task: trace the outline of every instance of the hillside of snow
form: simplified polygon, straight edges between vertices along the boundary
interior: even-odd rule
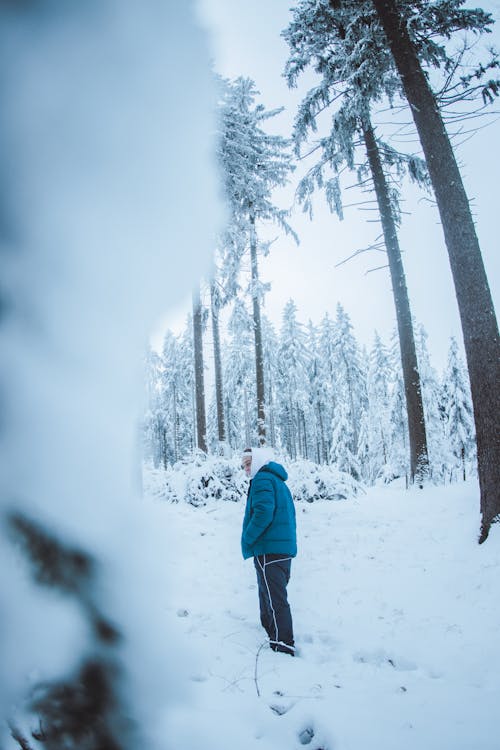
[[[176,622],[187,671],[178,675],[179,701],[168,709],[164,724],[172,748],[291,750],[305,746],[315,750],[499,750],[495,715],[498,708],[500,655],[497,645],[500,632],[500,531],[495,528],[486,544],[478,547],[479,491],[475,483],[406,491],[398,485],[370,489],[353,500],[297,503],[299,554],[293,563],[289,594],[299,655],[295,658],[269,651],[259,622],[256,580],[252,562],[241,559],[239,543],[244,502],[211,502],[198,508],[186,503],[167,503],[156,496],[147,498],[164,528],[164,590],[157,592],[168,615]]]

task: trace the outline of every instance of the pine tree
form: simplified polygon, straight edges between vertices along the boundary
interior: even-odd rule
[[[258,224],[268,221],[276,223],[286,232],[295,236],[287,221],[287,211],[278,209],[272,201],[272,192],[274,188],[285,185],[293,168],[288,141],[280,136],[270,135],[263,130],[262,123],[282,110],[266,111],[263,105],[254,103],[258,93],[251,79],[239,78],[232,82],[226,82],[221,103],[222,136],[220,156],[226,194],[235,228],[233,235],[240,239],[232,243],[236,251],[232,256],[233,269],[239,272],[243,249],[250,254],[251,279],[249,289],[252,301],[255,360],[258,436],[261,444],[266,442],[265,387],[261,315],[262,297],[266,287],[259,282],[258,255],[259,251],[267,252],[269,246],[258,242]]]
[[[205,402],[204,371],[203,338],[203,329],[204,325],[203,316],[203,310],[201,302],[200,288],[199,285],[194,288],[192,297],[193,303],[193,340],[195,383],[196,421],[197,447],[206,454],[207,452],[206,432],[207,434]]]
[[[283,309],[277,367],[281,406],[281,424],[287,450],[292,458],[308,458],[308,443],[307,418],[309,409],[308,374],[309,354],[307,344],[307,335],[302,324],[298,321],[296,315],[297,309],[293,300],[289,300]]]
[[[196,418],[194,358],[192,328],[192,318],[188,316],[185,331],[176,339],[177,343],[175,361],[170,362],[172,372],[170,376],[172,385],[175,381],[176,405],[176,432],[178,445],[177,452],[177,460],[192,453],[196,445]],[[166,368],[169,361],[164,354],[164,365]]]
[[[363,369],[359,347],[353,333],[350,318],[340,303],[338,303],[335,324],[335,335],[334,346],[336,370],[336,387],[343,396],[346,403],[352,430],[353,438],[351,449],[354,453],[357,447],[358,435],[358,428],[361,414],[366,404],[366,381]]]
[[[162,455],[160,437],[163,426],[163,418],[161,412],[161,392],[160,385],[161,381],[162,363],[160,356],[154,351],[150,349],[147,354],[145,362],[146,408],[143,420],[143,456],[146,461],[152,461],[155,468],[159,467],[161,463],[165,464],[166,457]]]
[[[253,321],[242,300],[237,298],[234,303],[233,310],[228,323],[229,341],[223,346],[223,375],[225,386],[225,411],[227,423],[227,439],[231,447],[241,449],[252,444],[256,431],[256,423],[255,412],[251,407],[255,401],[255,360],[252,354]]]
[[[314,428],[311,441],[314,458],[317,464],[328,463],[328,447],[326,431],[326,416],[328,412],[328,387],[325,370],[321,354],[319,331],[310,320],[307,328],[309,344],[309,382],[310,420]]]
[[[418,358],[422,381],[422,390],[428,435],[429,457],[431,477],[436,481],[444,480],[448,463],[448,451],[445,437],[444,424],[440,407],[440,398],[441,390],[438,375],[431,363],[427,345],[428,336],[423,325],[418,325],[417,330],[416,341]]]
[[[336,379],[335,334],[335,327],[334,323],[326,313],[319,326],[318,345],[320,377],[323,392],[322,405],[323,409],[322,414],[322,430],[324,430],[324,459],[327,464],[330,460],[331,451],[332,445],[330,428],[333,421],[333,416],[337,402]]]
[[[324,188],[330,208],[343,218],[339,173],[344,166],[354,170],[357,146],[363,143],[367,161],[358,168],[359,180],[366,184],[367,175],[374,189],[379,209],[391,277],[399,334],[401,358],[404,376],[411,454],[411,475],[421,482],[427,463],[427,450],[425,426],[410,307],[397,233],[399,210],[397,188],[390,188],[385,171],[390,171],[399,178],[405,171],[420,184],[427,185],[426,169],[418,158],[399,153],[377,139],[371,122],[370,103],[394,87],[394,73],[380,54],[376,60],[365,59],[367,44],[365,19],[366,13],[363,3],[332,3],[303,0],[294,11],[293,20],[283,34],[290,46],[291,53],[286,70],[289,86],[295,86],[300,73],[311,64],[321,77],[320,83],[310,90],[299,108],[294,127],[294,138],[297,151],[310,133],[317,130],[317,118],[325,110],[340,102],[340,106],[333,115],[330,133],[318,141],[319,159],[299,185],[298,196],[306,209],[312,212],[311,196],[316,188]]]
[[[262,316],[263,344],[264,374],[266,388],[266,404],[268,412],[268,425],[269,429],[268,438],[271,445],[277,448],[281,447],[281,435],[276,416],[279,402],[278,383],[278,352],[279,344],[277,335],[273,325],[267,317]]]
[[[453,470],[460,472],[464,481],[467,479],[467,469],[475,464],[475,444],[474,423],[470,391],[466,370],[459,353],[457,342],[452,337],[449,350],[447,365],[443,378],[443,396],[442,401],[444,416],[445,434],[449,448],[454,460]]]
[[[422,58],[427,64],[439,65],[443,58],[443,46],[421,34],[410,34],[410,18],[416,28],[427,21],[433,24],[437,18],[442,37],[448,38],[454,31],[468,29],[478,32],[488,31],[493,19],[485,11],[462,9],[463,0],[443,0],[433,3],[418,0],[402,3],[391,0],[372,0],[389,44],[415,123],[426,159],[440,214],[454,282],[462,327],[473,401],[481,498],[482,524],[479,541],[484,542],[488,535],[491,524],[500,517],[500,437],[498,431],[498,416],[500,412],[500,341],[497,321],[470,206],[451,144],[435,97],[421,63]]]
[[[361,459],[360,449],[363,449],[369,468],[367,475],[370,481],[374,481],[378,476],[383,475],[389,462],[390,440],[390,387],[393,377],[387,350],[377,332],[369,359],[367,379],[368,407],[364,413],[366,446],[359,438],[358,455]]]
[[[217,420],[217,435],[219,446],[223,445],[226,440],[226,432],[224,410],[224,392],[222,368],[222,358],[220,336],[219,314],[222,306],[222,298],[219,285],[213,277],[210,287],[210,297],[214,359],[215,391],[216,414]]]

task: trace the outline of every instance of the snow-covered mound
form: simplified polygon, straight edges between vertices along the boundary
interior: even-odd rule
[[[363,492],[362,485],[349,474],[339,470],[334,466],[315,464],[311,461],[299,460],[291,463],[288,467],[289,478],[288,483],[295,501],[305,501],[310,503],[319,500],[342,500],[354,497]]]
[[[148,496],[174,503],[186,502],[196,507],[205,505],[215,500],[235,502],[245,498],[248,490],[248,480],[240,466],[240,456],[230,458],[206,455],[198,452],[166,469],[156,469],[150,466],[145,466],[143,479],[144,491]],[[361,485],[348,474],[340,471],[332,466],[320,466],[308,461],[287,462],[278,458],[285,466],[289,474],[288,484],[295,500],[311,503],[320,500],[341,500],[354,497],[363,491]]]
[[[155,469],[149,466],[144,466],[143,481],[145,494],[173,503],[186,502],[196,507],[204,505],[208,502],[215,500],[231,501],[235,502],[246,496],[248,485],[248,481],[240,465],[240,459],[211,456],[198,452],[166,469]]]

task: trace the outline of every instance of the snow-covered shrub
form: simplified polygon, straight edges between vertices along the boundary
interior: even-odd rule
[[[298,460],[286,466],[289,475],[288,484],[295,500],[299,502],[304,501],[311,503],[318,500],[342,500],[357,496],[362,491],[362,485],[349,474],[341,471],[330,465],[320,465],[304,460]]]
[[[202,453],[196,453],[178,462],[165,471],[146,468],[145,472],[144,489],[147,495],[171,502],[186,502],[196,507],[203,505],[212,500],[218,500],[236,502],[245,497],[248,489],[248,481],[241,467],[239,458],[228,458],[216,456],[206,456]]]
[[[248,487],[248,480],[240,466],[240,458],[229,458],[213,456],[206,456],[201,452],[185,458],[166,470],[156,469],[150,466],[145,467],[143,485],[146,496],[171,502],[186,502],[196,507],[204,505],[213,500],[231,501],[236,502],[246,498]],[[309,461],[301,460],[289,463],[278,458],[276,460],[284,464],[289,475],[288,485],[296,502],[312,502],[319,500],[342,500],[357,496],[362,491],[362,485],[345,472],[341,472],[333,466],[319,465]]]

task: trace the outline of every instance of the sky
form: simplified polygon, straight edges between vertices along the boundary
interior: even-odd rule
[[[375,218],[377,214],[356,207],[346,208],[343,222],[330,213],[321,194],[315,196],[313,221],[303,214],[300,206],[295,206],[290,221],[300,239],[300,246],[274,229],[264,231],[263,237],[274,239],[269,256],[260,260],[261,279],[272,284],[265,303],[265,313],[279,329],[284,304],[292,297],[298,308],[298,320],[318,323],[326,312],[333,316],[338,302],[342,303],[351,318],[359,342],[370,347],[376,329],[386,341],[397,326],[388,268],[371,271],[386,264],[385,254],[373,250],[339,266],[341,262],[355,251],[369,245],[380,235],[381,229]],[[306,74],[296,90],[290,91],[282,75],[289,50],[279,33],[289,24],[291,0],[255,0],[251,4],[231,0],[199,0],[200,17],[210,34],[215,69],[230,79],[241,75],[253,78],[267,108],[284,107],[284,111],[268,123],[274,132],[289,136],[297,106],[313,82],[312,74]],[[424,193],[406,184],[404,191],[404,216],[399,235],[413,316],[426,327],[433,364],[439,369],[445,366],[450,336],[454,335],[462,346],[460,325],[447,253],[436,208]],[[497,249],[497,177],[500,166],[500,120],[491,117],[491,124],[460,146],[457,152],[467,193],[472,203],[479,239],[495,305],[498,311],[500,292],[500,261]],[[185,304],[172,309],[156,331],[154,341],[159,342],[166,327],[178,332],[184,327],[191,300],[187,299]],[[276,200],[283,208],[293,205],[297,177],[293,174],[290,186],[276,195]],[[490,0],[480,5],[500,20],[500,1]],[[500,48],[500,31],[497,26],[486,42]],[[356,202],[356,190],[343,191],[344,204]],[[411,150],[419,149],[415,134],[405,148]],[[344,188],[356,182],[353,174],[343,181]]]

